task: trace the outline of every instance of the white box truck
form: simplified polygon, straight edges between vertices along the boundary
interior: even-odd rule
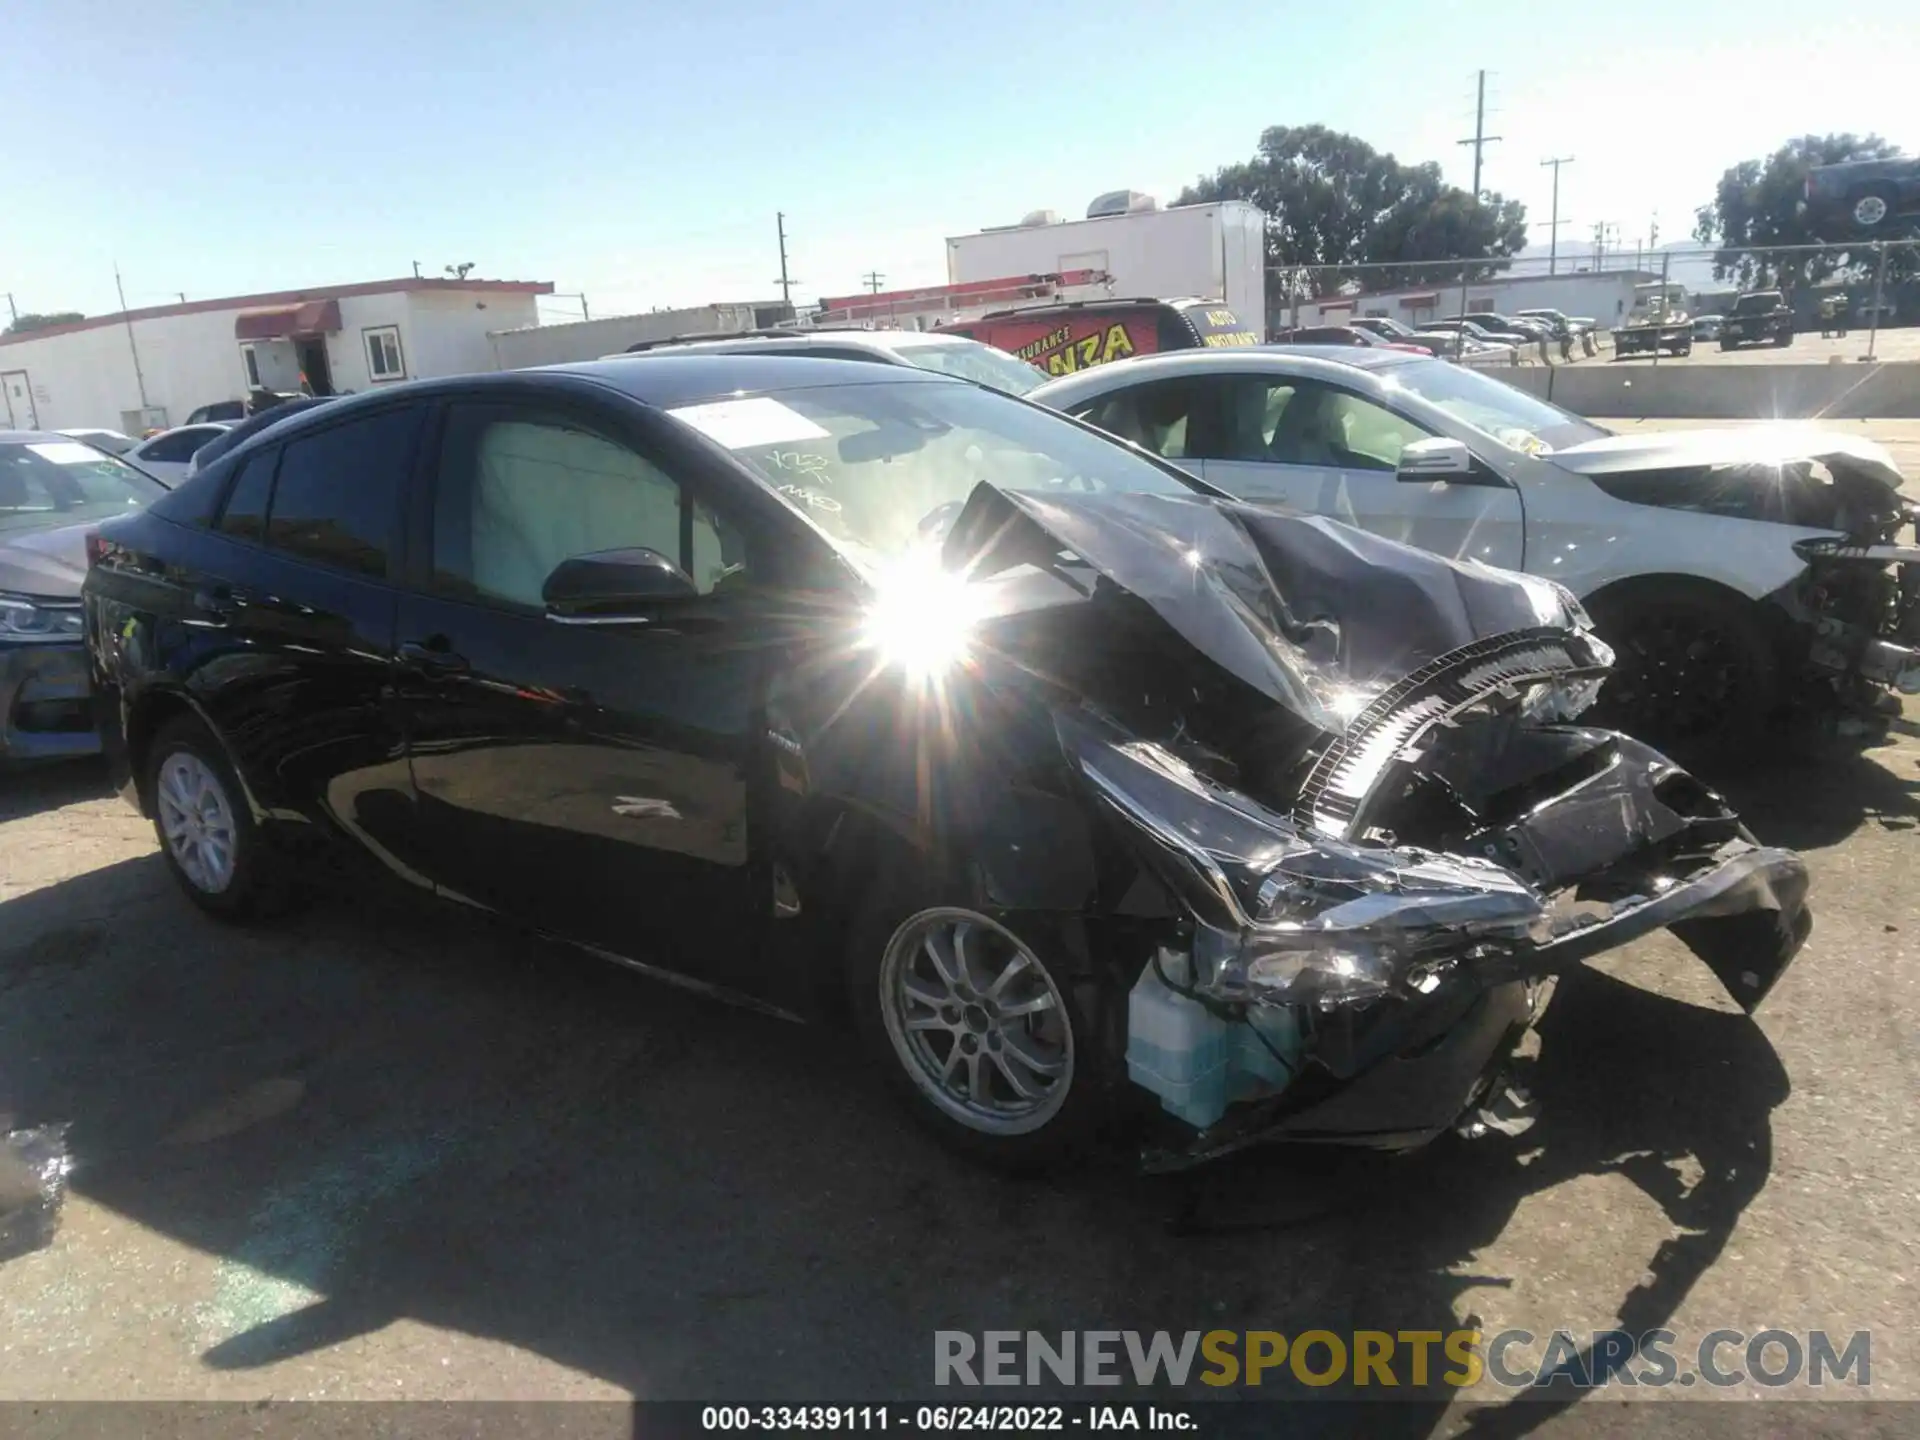
[[[1255,205],[1239,200],[1168,208],[1141,208],[1084,220],[1061,222],[1042,211],[1025,223],[946,239],[949,283],[963,284],[1014,275],[1100,270],[1113,276],[1112,296],[1222,300],[1259,334],[1267,330],[1264,252],[1265,216]]]

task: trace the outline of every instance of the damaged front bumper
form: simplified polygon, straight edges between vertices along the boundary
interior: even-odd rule
[[[1530,732],[1562,779],[1543,790],[1530,774],[1529,803],[1516,814],[1493,818],[1471,837],[1480,855],[1357,843],[1280,814],[1195,772],[1162,746],[1131,739],[1083,715],[1060,715],[1056,729],[1082,780],[1191,919],[1178,942],[1157,953],[1130,996],[1129,1073],[1185,1126],[1160,1163],[1185,1164],[1265,1139],[1294,1138],[1404,1148],[1443,1133],[1496,1088],[1501,1065],[1530,1024],[1541,983],[1600,953],[1667,927],[1699,956],[1749,1014],[1761,1003],[1800,948],[1810,928],[1805,864],[1793,853],[1758,845],[1720,799],[1662,757],[1626,737],[1572,727]]]

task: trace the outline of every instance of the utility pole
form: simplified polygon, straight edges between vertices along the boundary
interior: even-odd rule
[[[121,305],[132,359],[135,370],[141,408],[143,412],[148,408],[148,398],[144,386],[144,379],[140,364],[131,317],[127,310],[122,280],[116,261],[114,268],[116,287]]]
[[[7,292],[7,300],[11,318],[13,323],[17,324],[18,318],[18,313],[12,292]]]
[[[1575,156],[1547,158],[1541,162],[1542,167],[1552,166],[1553,172],[1552,201],[1552,218],[1550,222],[1550,244],[1549,275],[1557,274],[1557,241],[1559,224],[1558,197],[1561,167],[1567,163],[1572,163]]]
[[[421,278],[420,263],[415,259],[412,264],[414,278],[418,279]]]
[[[1472,195],[1477,205],[1481,194],[1482,154],[1485,145],[1499,141],[1504,138],[1499,136],[1489,136],[1484,133],[1486,73],[1485,69],[1478,71],[1475,132],[1472,137],[1458,141],[1460,145],[1474,147]]]
[[[878,294],[881,282],[885,279],[884,275],[876,271],[870,271],[863,277],[863,281],[871,293]]]
[[[779,245],[780,265],[779,283],[782,289],[783,304],[791,312],[790,288],[793,281],[789,274],[784,227],[784,212],[777,212],[777,229]]]

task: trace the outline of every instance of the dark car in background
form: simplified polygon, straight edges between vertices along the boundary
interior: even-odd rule
[[[87,628],[108,746],[125,793],[154,819],[165,862],[192,901],[218,916],[270,911],[322,850],[650,972],[795,1016],[843,1011],[899,1096],[949,1143],[1024,1168],[1126,1133],[1176,1165],[1281,1136],[1402,1148],[1439,1135],[1483,1103],[1544,998],[1543,978],[1669,923],[1751,1011],[1793,957],[1808,927],[1800,859],[1757,844],[1719,798],[1634,740],[1567,722],[1590,698],[1609,658],[1565,593],[1548,581],[1446,560],[1322,519],[1234,501],[1158,459],[1026,401],[911,367],[784,357],[685,354],[421,382],[323,408],[261,433],[142,513],[103,526],[86,584]]]
[[[134,511],[166,493],[166,487],[141,471],[77,439],[50,432],[0,431],[0,763],[88,755],[99,750],[83,642],[80,588],[86,572],[85,540],[99,522]]]
[[[1767,343],[1777,347],[1791,346],[1794,336],[1794,313],[1780,290],[1746,292],[1738,296],[1730,310],[1722,319],[1718,339],[1720,350],[1731,351],[1746,345]]]
[[[1920,157],[1897,157],[1851,160],[1811,168],[1804,183],[1804,204],[1815,220],[1836,220],[1858,231],[1873,234],[1885,234],[1898,219],[1920,215]]]

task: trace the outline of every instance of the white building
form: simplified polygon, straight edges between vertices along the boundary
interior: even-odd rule
[[[946,239],[949,280],[954,286],[1019,276],[1094,271],[1112,276],[1112,295],[1123,297],[1220,299],[1257,329],[1266,322],[1265,216],[1254,204],[1237,200],[1160,209],[1149,197],[1124,193],[1095,200],[1089,219],[1064,222],[1047,210],[1032,213],[1022,223]],[[1128,207],[1109,213],[1105,202],[1125,198]]]
[[[314,394],[358,392],[402,380],[490,370],[495,366],[488,332],[537,324],[536,296],[553,293],[552,282],[409,278],[167,305],[90,318],[66,325],[0,338],[0,426],[19,428],[110,427],[130,433],[181,423],[200,405],[245,397],[253,387],[291,393],[305,384]]]
[[[1529,309],[1556,309],[1569,316],[1593,318],[1603,330],[1622,322],[1634,304],[1634,285],[1659,278],[1658,274],[1628,269],[1596,272],[1582,271],[1552,275],[1505,275],[1467,284],[1431,285],[1374,293],[1346,295],[1299,302],[1297,323],[1289,317],[1286,323],[1302,325],[1341,324],[1357,316],[1385,316],[1415,327],[1435,319],[1483,311],[1511,314]]]

